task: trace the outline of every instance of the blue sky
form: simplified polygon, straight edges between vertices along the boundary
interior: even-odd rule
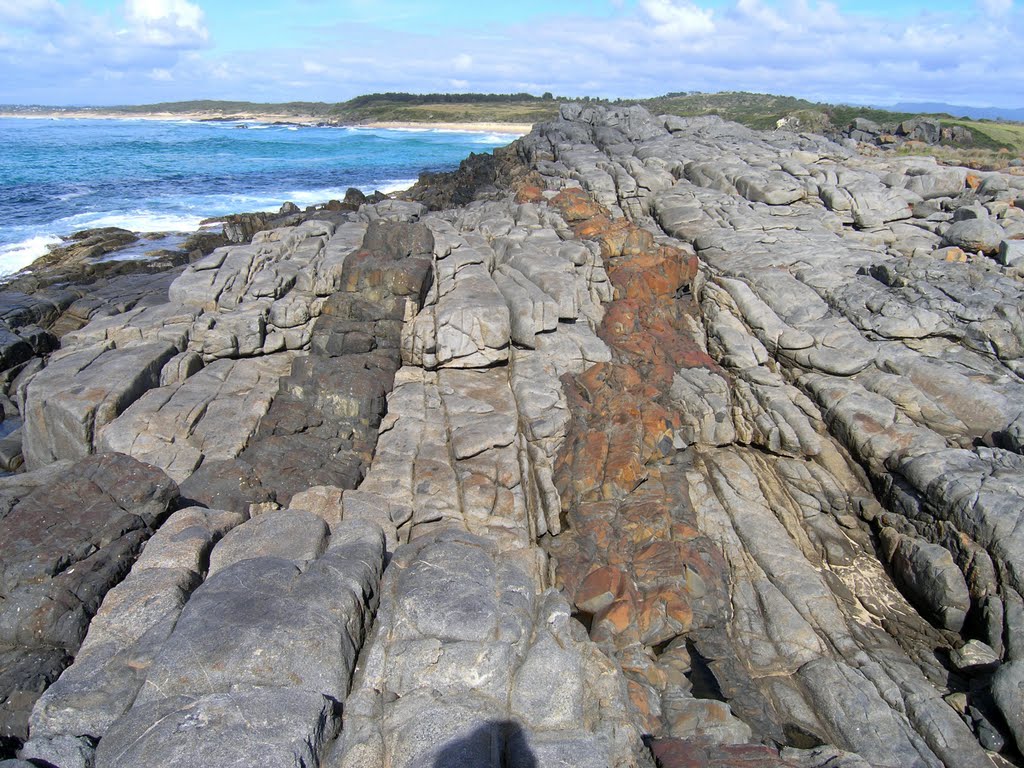
[[[206,98],[264,101],[341,101],[369,91],[552,93],[571,96],[644,97],[675,91],[750,90],[853,103],[888,104],[900,101],[939,101],[976,106],[1024,107],[1024,70],[1019,61],[1024,45],[1024,0],[553,0],[438,2],[403,0],[221,0],[0,0],[0,103],[64,105],[109,105]]]

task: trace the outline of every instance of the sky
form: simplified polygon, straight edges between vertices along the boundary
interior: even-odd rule
[[[914,100],[972,106],[1024,107],[1024,0],[516,0],[512,2],[439,0],[111,0],[0,0],[0,104],[109,105],[200,99],[337,102],[372,92],[514,92],[629,99],[682,91],[752,91],[796,96],[818,101],[881,105]]]

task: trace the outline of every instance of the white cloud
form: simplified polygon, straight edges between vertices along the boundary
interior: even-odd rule
[[[660,37],[674,39],[714,34],[715,28],[712,11],[702,9],[687,0],[641,0],[641,6],[649,18],[655,22],[652,32]]]
[[[470,90],[620,97],[652,96],[672,91],[744,90],[796,95],[817,100],[880,103],[915,101],[1022,106],[1024,68],[1006,66],[1006,51],[1024,50],[1021,4],[1006,0],[975,0],[954,10],[932,10],[897,15],[841,10],[835,0],[647,0],[623,2],[608,15],[550,16],[518,26],[491,24],[456,38],[439,22],[416,32],[397,32],[392,25],[361,20],[356,35],[347,16],[328,26],[310,1],[292,6],[295,22],[308,30],[306,39],[293,39],[287,48],[253,36],[252,50],[221,52],[213,47],[199,0],[130,0],[120,18],[89,13],[75,0],[0,0],[0,69],[6,76],[5,100],[39,103],[122,103],[195,98],[238,98],[273,101],[298,99],[336,101],[369,92]],[[15,8],[30,7],[40,11],[31,21],[12,22]],[[154,80],[155,70],[166,70],[174,80]]]
[[[125,17],[131,26],[131,32],[140,36],[144,42],[159,46],[178,47],[199,46],[208,39],[208,33],[204,23],[204,14],[199,6],[186,0],[127,0],[124,7]]]
[[[155,68],[150,73],[150,77],[154,80],[168,82],[173,81],[174,78],[172,74],[168,69],[162,68]]]
[[[788,29],[790,26],[777,11],[757,0],[738,0],[736,7],[737,11],[749,22],[762,27],[766,30],[778,32]]]
[[[978,0],[979,8],[988,15],[1000,17],[1009,13],[1013,8],[1013,0]]]
[[[37,29],[44,29],[62,21],[65,16],[64,7],[56,0],[24,0],[23,2],[11,1],[0,4],[0,21],[7,25],[25,26]]]

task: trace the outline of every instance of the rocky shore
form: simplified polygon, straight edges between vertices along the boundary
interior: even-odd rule
[[[0,752],[2,768],[251,765],[347,768],[569,767],[970,768],[1021,765],[1024,746],[1024,177],[941,166],[927,158],[862,156],[819,135],[754,131],[714,118],[655,117],[643,110],[570,107],[507,148],[469,158],[456,173],[427,177],[400,200],[359,201],[241,222],[153,270],[26,277],[0,293],[4,433],[0,457],[19,472],[0,479]]]

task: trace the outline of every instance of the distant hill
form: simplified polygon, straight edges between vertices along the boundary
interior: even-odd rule
[[[1011,121],[1024,121],[1024,108],[982,107],[974,107],[934,102],[923,102],[919,103],[898,103],[890,106],[878,108],[900,112],[911,112],[923,114],[946,114],[959,117],[969,117],[975,119],[981,119]]]
[[[170,114],[202,113],[206,119],[230,119],[239,115],[254,116],[267,115],[275,119],[312,118],[325,124],[356,124],[380,121],[452,123],[467,122],[536,123],[554,118],[561,101],[622,106],[639,103],[655,113],[688,116],[714,114],[756,129],[774,129],[783,119],[802,130],[832,134],[848,126],[856,116],[890,125],[915,116],[930,115],[940,119],[944,125],[959,124],[969,129],[974,137],[974,148],[997,151],[1003,148],[1024,153],[1024,126],[1008,120],[1024,120],[1024,109],[975,108],[939,103],[904,103],[885,108],[813,102],[791,96],[737,92],[677,92],[646,99],[567,98],[553,95],[460,93],[444,94],[374,93],[335,103],[313,102],[266,103],[202,100],[130,106],[74,108],[77,112],[128,115],[151,113]],[[69,107],[0,107],[2,113],[26,114],[64,111]]]
[[[242,101],[196,100],[139,105],[123,105],[103,107],[69,107],[0,105],[1,113],[25,115],[71,111],[79,114],[130,115],[160,114],[181,115],[203,114],[207,119],[229,119],[239,116],[272,116],[277,119],[300,118],[315,118],[327,124],[355,124],[380,121],[423,122],[484,122],[533,123],[551,119],[557,114],[558,102],[571,99],[556,99],[550,92],[538,97],[527,93],[505,94],[442,94],[374,93],[335,103],[312,102],[260,103]]]

